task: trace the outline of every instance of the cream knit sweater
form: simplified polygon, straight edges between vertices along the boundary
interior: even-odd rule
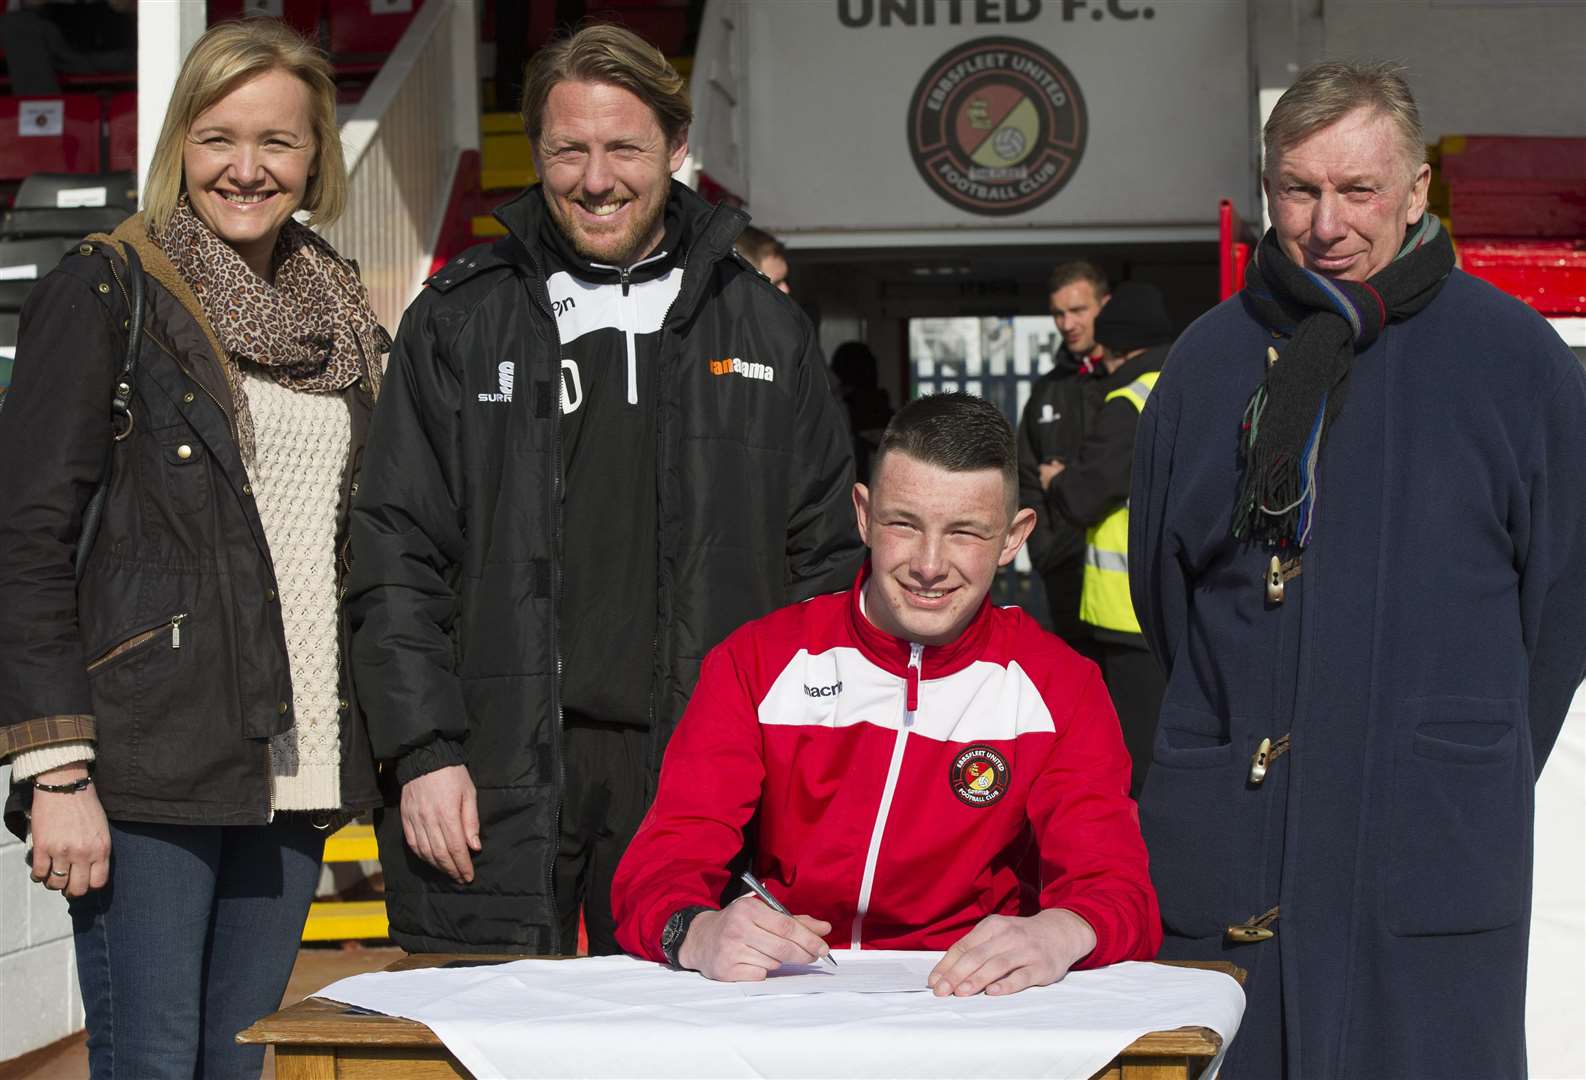
[[[243,385],[256,430],[256,457],[250,477],[276,575],[278,596],[285,631],[293,695],[294,728],[272,739],[275,803],[276,810],[329,810],[340,806],[340,730],[335,537],[342,479],[347,465],[351,439],[351,416],[342,395],[298,392],[281,386],[252,365],[243,367]]]

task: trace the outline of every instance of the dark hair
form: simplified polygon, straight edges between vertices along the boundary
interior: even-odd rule
[[[998,407],[983,398],[957,391],[919,397],[903,406],[889,422],[881,438],[871,469],[872,480],[886,455],[894,451],[950,472],[973,472],[991,469],[1002,473],[1008,491],[1010,511],[1017,500],[1017,456],[1013,429]]]
[[[1083,260],[1077,260],[1059,264],[1053,269],[1048,282],[1048,294],[1054,293],[1071,284],[1081,281],[1090,282],[1098,299],[1108,296],[1110,291],[1109,282],[1104,272],[1093,263]]]
[[[520,115],[529,141],[537,146],[541,133],[545,106],[552,89],[561,82],[588,82],[609,84],[631,92],[651,109],[670,146],[676,146],[685,134],[692,117],[687,84],[657,48],[622,26],[599,23],[588,26],[539,50],[526,65]]]
[[[863,342],[855,340],[841,343],[833,352],[830,366],[834,377],[845,387],[858,388],[873,388],[879,385],[879,371],[877,358],[871,349]]]
[[[786,248],[777,238],[765,231],[750,225],[744,228],[735,242],[736,250],[758,270],[765,258],[770,255],[776,255],[786,259]]]

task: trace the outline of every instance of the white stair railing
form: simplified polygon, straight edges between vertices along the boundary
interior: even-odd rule
[[[358,261],[375,313],[392,333],[428,272],[462,152],[478,148],[477,30],[474,0],[427,0],[361,100],[345,116],[340,129],[351,183],[345,215],[324,232],[339,252]]]

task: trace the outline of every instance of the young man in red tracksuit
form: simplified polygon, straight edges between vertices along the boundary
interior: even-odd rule
[[[1010,992],[1059,980],[1070,969],[1154,957],[1160,943],[1159,916],[1134,802],[1127,797],[1130,763],[1099,671],[1016,608],[995,608],[987,597],[997,569],[1011,562],[1033,524],[1033,511],[1019,508],[1013,431],[993,405],[962,393],[918,399],[897,413],[882,439],[870,483],[853,489],[859,527],[871,556],[851,590],[795,604],[742,627],[707,656],[689,707],[667,751],[656,800],[618,867],[612,890],[618,942],[629,953],[727,980],[760,979],[784,962],[813,962],[833,947],[947,950],[928,980],[937,995]],[[758,814],[752,870],[796,917],[782,916],[753,896],[718,906],[747,825]]]

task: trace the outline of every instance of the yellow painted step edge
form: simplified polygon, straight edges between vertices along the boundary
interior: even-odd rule
[[[390,935],[384,901],[360,901],[348,902],[324,901],[311,904],[301,941],[323,941],[386,938]]]
[[[348,862],[373,861],[378,859],[378,846],[372,825],[349,824],[330,837],[325,844],[324,862]]]
[[[481,179],[481,190],[486,192],[519,191],[535,183],[537,178],[532,169],[483,169]]]

